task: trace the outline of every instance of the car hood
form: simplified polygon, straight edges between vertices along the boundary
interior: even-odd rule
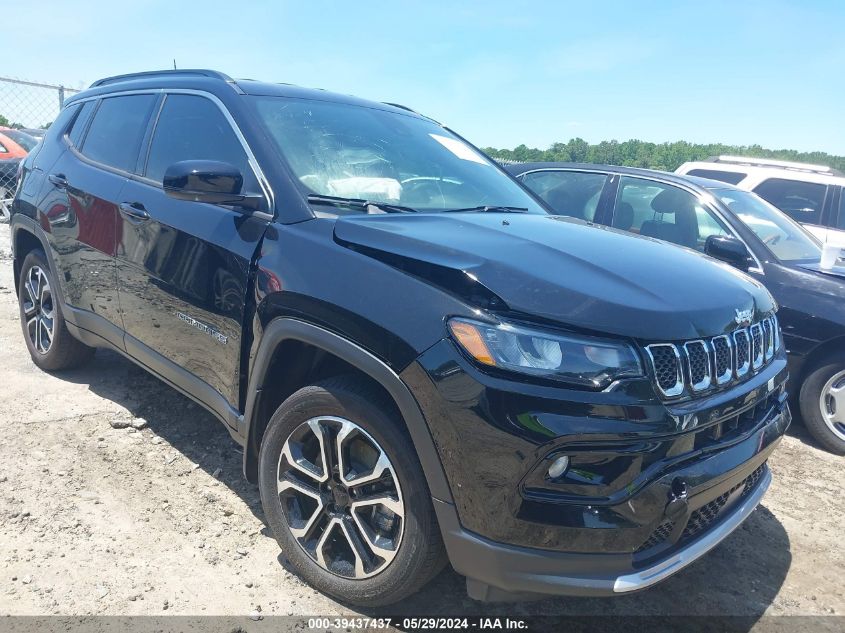
[[[736,328],[736,310],[754,310],[755,320],[774,309],[774,300],[763,286],[737,270],[688,249],[559,216],[493,213],[442,213],[436,214],[355,216],[337,219],[334,238],[340,243],[402,269],[462,296],[469,303],[478,305],[481,297],[494,298],[486,307],[592,331],[649,340],[680,340],[717,335]]]

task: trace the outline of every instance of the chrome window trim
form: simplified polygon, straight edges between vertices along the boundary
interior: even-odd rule
[[[668,186],[672,186],[682,190],[694,196],[702,206],[713,213],[726,227],[731,235],[744,244],[749,254],[756,263],[758,268],[749,268],[749,272],[754,272],[765,275],[762,265],[759,260],[743,238],[736,232],[731,223],[718,209],[715,203],[716,198],[708,192],[700,193],[691,187],[684,184],[672,182],[661,178],[657,176],[652,176],[627,174],[619,172],[612,172],[622,177],[637,178],[657,182]]]
[[[754,353],[754,333],[756,329],[760,334],[760,351],[759,355],[754,355],[752,359],[752,369],[756,371],[763,366],[765,353],[764,348],[765,341],[764,338],[764,332],[760,321],[749,327],[749,333],[751,345],[751,352]]]
[[[731,381],[733,377],[735,363],[734,360],[734,346],[730,336],[726,335],[720,335],[710,339],[713,352],[714,370],[714,375],[718,369],[717,362],[717,352],[715,342],[718,339],[723,339],[727,345],[728,351],[728,364],[726,372],[719,376],[715,376],[716,385],[724,385]]]
[[[705,341],[701,339],[688,341],[683,344],[689,376],[691,389],[695,392],[699,392],[704,390],[711,386],[712,382],[713,370],[711,366],[710,348]],[[706,361],[707,366],[704,378],[699,383],[692,383],[692,371],[690,357],[689,346],[700,345],[703,349],[707,360]]]
[[[143,89],[109,92],[73,100],[68,106],[94,100],[138,94],[166,95],[171,94],[187,94],[203,97],[212,101],[224,115],[247,155],[248,161],[261,188],[272,214],[275,214],[275,200],[274,193],[261,167],[240,129],[231,114],[220,99],[210,92],[194,89],[166,88],[154,88],[152,89]],[[161,184],[134,173],[127,172],[87,158],[77,149],[68,143],[74,150],[75,155],[83,158],[88,162],[93,165],[161,188]]]
[[[684,389],[684,380],[680,354],[676,345],[669,343],[655,343],[657,344],[646,345],[645,350],[651,363],[651,368],[655,384],[660,392],[667,397],[674,397],[682,394]],[[667,390],[664,390],[657,379],[656,367],[653,355],[651,349],[659,347],[667,347],[671,349],[676,359],[676,381],[675,385]]]
[[[734,331],[732,335],[735,344],[734,363],[735,377],[738,379],[743,377],[749,372],[751,365],[751,360],[752,346],[748,330],[747,328],[741,328]],[[739,364],[738,353],[739,346],[737,342],[737,337],[741,335],[744,337],[748,346],[747,359],[742,368]]]
[[[765,277],[765,271],[759,259],[744,239],[735,230],[728,219],[719,210],[715,203],[716,199],[712,194],[707,193],[698,196],[704,206],[714,213],[728,228],[733,237],[739,240],[746,248],[749,255],[756,264],[756,267],[750,266],[746,272],[753,272]],[[709,201],[706,197],[710,197]]]

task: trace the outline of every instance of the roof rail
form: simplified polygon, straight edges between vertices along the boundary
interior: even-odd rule
[[[745,157],[726,155],[708,157],[704,162],[725,163],[740,164],[745,165],[770,167],[803,172],[814,173],[837,176],[841,176],[845,175],[840,171],[828,166],[789,161],[749,157]]]
[[[389,102],[383,102],[385,106],[386,105],[394,107],[405,110],[411,112],[415,114],[419,114],[411,108],[403,105],[401,104]]]
[[[88,88],[92,88],[131,80],[158,77],[181,76],[196,76],[220,79],[229,83],[234,83],[233,79],[227,75],[218,71],[202,69],[170,69],[166,70],[149,71],[125,74],[108,77],[96,81]]]

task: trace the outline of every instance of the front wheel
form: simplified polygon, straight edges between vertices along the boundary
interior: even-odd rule
[[[828,360],[823,362],[806,377],[800,392],[800,406],[803,420],[811,433],[827,450],[840,455],[845,454],[845,364],[841,361]]]
[[[277,541],[298,573],[314,587],[344,602],[361,606],[379,606],[394,603],[418,590],[444,566],[445,555],[426,482],[406,429],[391,403],[377,390],[357,378],[334,378],[296,391],[280,406],[270,420],[262,442],[259,459],[259,484],[263,508]]]

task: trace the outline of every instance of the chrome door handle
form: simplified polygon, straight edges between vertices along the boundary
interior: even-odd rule
[[[142,204],[138,203],[132,203],[122,202],[118,207],[121,214],[128,219],[135,221],[143,221],[147,220],[151,217]]]
[[[63,174],[50,174],[48,177],[49,182],[53,184],[56,188],[62,190],[68,188],[68,182],[66,178]]]

